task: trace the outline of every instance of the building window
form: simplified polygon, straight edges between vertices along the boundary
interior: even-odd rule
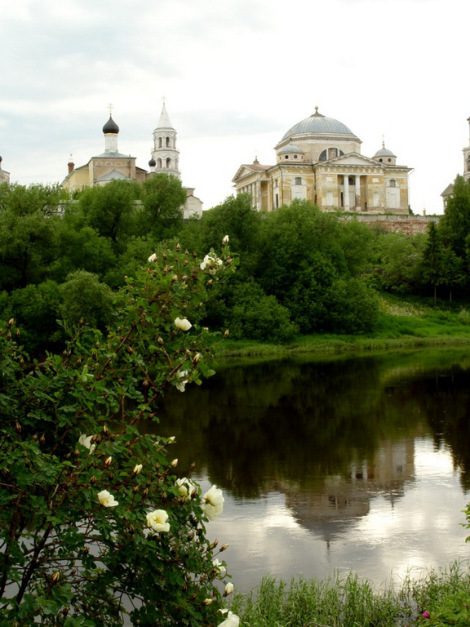
[[[166,167],[169,168],[171,167],[171,158],[168,157],[166,160]]]
[[[295,180],[295,185],[302,185],[302,181],[301,177],[296,177]]]
[[[396,186],[396,181],[392,179],[391,181],[390,179],[390,187],[396,187],[397,185]]]
[[[328,151],[328,159],[336,158],[338,155],[338,149],[336,148],[329,148]]]
[[[170,138],[168,137],[166,137],[166,147],[170,147]]]
[[[290,158],[289,157],[288,155],[285,155],[285,158],[286,160]]]
[[[159,148],[162,148],[162,139],[163,138],[159,137]]]
[[[323,150],[319,157],[319,161],[326,161],[327,159],[327,151],[325,150]]]
[[[157,166],[160,170],[162,167],[162,160],[163,159],[159,158],[157,160]]]
[[[299,157],[295,154],[293,158],[296,159]]]

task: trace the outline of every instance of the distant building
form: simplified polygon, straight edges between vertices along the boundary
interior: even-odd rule
[[[463,177],[468,180],[470,179],[470,137],[468,146],[464,147],[463,150],[464,165],[463,172]],[[452,196],[454,187],[453,183],[450,183],[441,194],[441,196],[443,199],[444,209],[446,208],[448,199]],[[467,120],[470,127],[470,116]]]
[[[408,182],[409,167],[397,164],[397,156],[383,144],[371,159],[360,154],[361,141],[343,122],[321,115],[316,107],[315,113],[291,127],[276,146],[276,165],[261,165],[256,158],[252,164],[241,164],[234,177],[233,181],[237,194],[246,192],[252,195],[253,207],[261,211],[272,211],[284,204],[288,205],[295,199],[307,199],[324,210],[334,210],[404,214],[409,213]]]
[[[104,152],[91,158],[88,163],[76,168],[71,158],[68,164],[68,173],[61,186],[71,192],[84,189],[85,187],[102,186],[113,180],[144,181],[147,173],[144,169],[136,167],[136,158],[119,152],[118,147],[118,140],[119,128],[110,114],[109,119],[103,127],[105,146]]]
[[[0,183],[10,183],[10,173],[2,169],[2,158],[0,155]]]
[[[176,132],[171,123],[164,103],[157,128],[153,131],[154,145],[148,171],[136,165],[136,158],[119,152],[118,147],[118,141],[119,127],[113,119],[111,114],[102,129],[105,143],[104,152],[91,158],[86,164],[76,168],[71,157],[68,165],[68,173],[61,185],[70,192],[79,191],[87,187],[102,186],[114,180],[122,180],[142,182],[147,178],[157,173],[163,173],[175,176],[181,179],[179,168],[179,152],[176,147]],[[195,215],[202,215],[202,201],[194,195],[194,188],[184,188],[187,194],[187,201],[183,209],[185,218]]]

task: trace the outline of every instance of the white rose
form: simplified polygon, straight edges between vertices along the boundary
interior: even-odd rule
[[[212,561],[214,567],[220,575],[224,576],[226,572],[226,568],[219,559],[216,559]]]
[[[156,262],[157,260],[157,255],[154,253],[148,257],[148,262],[153,263],[151,262]]]
[[[182,318],[177,317],[174,321],[175,326],[179,329],[183,331],[188,331],[192,326],[192,325],[186,318],[180,319]]]
[[[118,503],[110,493],[107,490],[103,490],[97,494],[99,502],[99,503],[105,507],[114,507],[118,505]]]
[[[186,478],[179,478],[176,482],[177,487],[179,492],[186,500],[190,500],[192,495],[197,489],[194,483],[190,479]]]
[[[170,528],[170,524],[167,522],[168,518],[168,513],[164,510],[154,510],[153,512],[149,512],[146,516],[147,522],[147,526],[156,533],[164,532],[168,532]]]
[[[218,627],[239,627],[240,620],[239,617],[230,611],[228,611],[227,618],[221,623],[220,623]],[[218,610],[223,614],[227,613],[227,612],[226,608],[225,610]]]
[[[188,382],[183,380],[176,382],[175,386],[180,392],[184,392],[185,391],[185,387]],[[183,379],[188,376],[188,371],[178,371],[177,374],[178,378]]]
[[[229,582],[225,585],[224,594],[226,596],[230,595],[233,592],[234,588],[234,584],[231,582]]]
[[[225,235],[222,240],[222,244],[224,245],[228,245],[229,243],[229,236],[227,235]]]
[[[213,520],[222,513],[223,509],[224,498],[221,490],[214,485],[203,495],[203,509],[204,513],[209,520]]]
[[[93,436],[86,436],[86,434],[81,434],[78,441],[79,443],[80,444],[89,450],[91,455],[93,453],[96,447],[96,445],[91,443]]]

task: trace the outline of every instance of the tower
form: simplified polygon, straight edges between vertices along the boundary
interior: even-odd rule
[[[154,145],[152,153],[152,157],[149,163],[153,172],[171,174],[181,179],[181,175],[179,169],[179,152],[176,147],[176,138],[177,134],[171,123],[166,108],[164,101],[159,122],[153,133],[154,141]]]
[[[470,179],[470,139],[469,141],[469,145],[463,149],[464,161],[464,168],[463,175],[465,179]],[[470,116],[467,120],[470,127]]]

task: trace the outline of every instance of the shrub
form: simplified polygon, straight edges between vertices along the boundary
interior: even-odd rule
[[[206,539],[206,524],[222,510],[223,496],[215,486],[204,495],[190,479],[177,477],[177,460],[171,460],[171,439],[141,433],[139,426],[143,420],[155,420],[157,405],[169,385],[184,392],[185,385],[212,374],[207,364],[209,333],[190,321],[204,294],[207,275],[194,260],[178,252],[160,263],[153,257],[117,295],[113,312],[113,323],[107,336],[88,326],[80,326],[61,355],[49,354],[41,364],[30,364],[24,351],[15,343],[15,324],[12,319],[0,332],[0,559],[0,624],[21,626],[38,624],[69,627],[122,626],[126,614],[134,625],[214,625],[221,621],[222,596],[215,583],[224,577],[225,567],[215,557],[226,548]]]

